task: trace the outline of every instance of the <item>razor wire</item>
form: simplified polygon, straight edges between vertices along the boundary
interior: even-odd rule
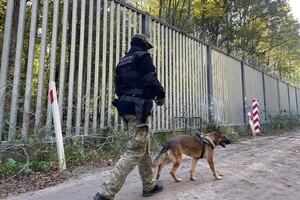
[[[47,124],[47,108],[46,110],[47,99],[45,98],[42,108],[41,114],[43,117],[40,125],[36,127],[35,120],[35,110],[27,113],[28,120],[28,124],[27,124],[30,134],[28,138],[23,137],[22,132],[24,127],[20,126],[16,126],[16,141],[25,141],[29,139],[38,140],[42,141],[53,138],[55,136],[53,126],[51,120],[51,124]],[[225,115],[223,114],[225,109],[224,103],[220,100],[212,96],[213,107],[211,108],[203,102],[203,103],[192,102],[182,105],[182,110],[181,115],[176,116],[173,112],[173,116],[169,116],[171,121],[175,117],[201,117],[203,121],[207,121],[207,117],[209,108],[214,115],[215,122],[220,123],[224,122]],[[123,131],[124,127],[121,122],[121,118],[115,118],[114,116],[118,117],[117,111],[115,109],[112,117],[116,120],[106,127],[102,128],[98,127],[95,131],[91,125],[91,119],[89,125],[88,134],[86,135],[83,132],[83,122],[81,127],[76,127],[75,123],[71,128],[75,133],[75,129],[80,129],[80,135],[69,135],[72,136],[78,136],[85,135],[85,136],[92,135],[101,136],[101,132],[105,131],[107,129],[111,129],[111,131]],[[5,122],[3,130],[4,142],[9,138],[9,130],[13,125],[9,123],[9,111],[7,110],[5,113]],[[67,106],[59,107],[63,111],[62,126],[62,130],[64,137],[68,137],[66,134],[67,130],[66,121],[66,114]],[[166,105],[162,107],[161,106],[160,110],[156,109],[156,113],[162,113],[174,108],[172,107],[176,105]],[[19,117],[17,123],[22,124],[24,113],[24,109],[20,106],[18,109],[18,115]],[[10,106],[10,102],[5,100],[5,108],[9,110]],[[153,123],[165,123],[167,120],[158,121],[156,116]],[[187,126],[186,122],[181,122],[179,128],[183,128]],[[105,116],[107,116],[109,106],[107,104],[105,107]],[[190,111],[193,109],[198,109],[198,115]],[[23,96],[20,96],[21,103],[27,97]],[[100,117],[98,117],[97,125],[101,124]],[[85,96],[83,96],[81,101],[85,103]],[[207,98],[207,96],[203,94],[199,94],[205,98]],[[76,108],[74,105],[73,110],[75,114]],[[84,120],[84,116],[81,116],[81,121]],[[169,126],[172,126],[170,120],[169,122]],[[7,95],[11,94],[8,91]],[[153,130],[156,131],[161,131],[159,130]],[[117,127],[114,125],[117,124]]]

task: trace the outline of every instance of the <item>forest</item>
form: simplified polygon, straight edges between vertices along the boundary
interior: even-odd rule
[[[300,24],[292,14],[290,5],[288,0],[118,0],[129,4],[149,14],[210,44],[220,49],[228,54],[243,60],[256,67],[291,83],[295,85],[299,86],[300,81],[299,77],[300,73]],[[0,57],[2,52],[6,7],[7,0],[2,0],[0,6]],[[16,34],[12,35],[11,53],[13,59],[15,48]],[[17,29],[18,14],[14,14],[13,21],[13,28]],[[20,1],[15,1],[15,13],[18,13]],[[29,29],[30,15],[28,14],[25,26]],[[50,5],[49,9],[53,11],[53,0],[49,0]],[[30,13],[31,6],[27,6],[26,10]],[[60,10],[62,11],[63,0],[61,0]],[[42,8],[43,1],[38,1]],[[31,0],[27,0],[27,4],[30,5]],[[25,37],[30,31],[25,32]],[[18,31],[12,30],[12,34]],[[43,9],[39,9],[41,13]],[[90,2],[86,1],[87,5]],[[51,26],[51,21],[48,25]]]
[[[233,56],[243,60],[256,67],[291,83],[299,86],[300,80],[299,76],[300,72],[300,25],[291,12],[291,8],[288,0],[131,0],[127,2],[159,19],[192,35],[197,37],[210,44]]]

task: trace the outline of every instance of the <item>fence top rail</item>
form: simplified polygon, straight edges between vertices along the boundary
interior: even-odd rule
[[[276,79],[277,79],[281,80],[279,78],[271,74],[270,73],[260,69],[241,59],[233,56],[221,50],[217,47],[208,43],[203,40],[192,35],[188,33],[187,33],[180,29],[167,23],[164,21],[153,16],[148,13],[138,9],[127,3],[120,0],[111,0],[109,1],[113,1],[121,5],[138,13],[144,15],[149,15],[150,19],[167,27],[187,37],[205,45],[218,52],[235,60],[241,63],[243,63],[250,67],[270,76]],[[287,84],[292,85],[282,80],[281,81]],[[294,86],[294,87],[300,89],[296,86]]]
[[[129,4],[120,0],[111,0],[109,1],[114,1],[114,2],[123,6],[136,12],[140,14],[145,14],[145,12],[136,8]]]

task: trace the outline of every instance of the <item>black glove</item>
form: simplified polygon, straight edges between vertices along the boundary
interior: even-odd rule
[[[157,106],[161,106],[165,104],[165,98],[160,99],[162,98],[158,98],[155,100],[155,104],[156,102]]]

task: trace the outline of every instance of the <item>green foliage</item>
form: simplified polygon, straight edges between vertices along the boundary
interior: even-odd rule
[[[51,144],[52,145],[44,145],[40,147],[37,147],[37,149],[35,149],[35,153],[32,156],[31,161],[28,167],[34,171],[43,171],[49,168],[57,165],[57,154],[55,145]]]
[[[274,129],[279,130],[289,130],[294,128],[300,126],[300,122],[298,117],[294,115],[277,115],[272,118],[272,121],[274,125]]]
[[[235,0],[231,1],[219,0],[209,0],[211,1],[195,0],[184,1],[176,0],[148,0],[146,4],[136,0],[128,2],[158,18],[219,48],[227,53],[242,59],[253,66],[257,67],[270,73],[275,73],[282,79],[287,79],[295,84],[300,85],[300,60],[299,56],[300,42],[300,24],[291,14],[291,9],[288,1],[284,0],[273,1],[271,0],[262,1],[258,0]]]
[[[1,163],[0,161],[0,179],[4,179],[9,177],[12,176],[20,171],[24,166],[25,165],[17,161],[12,158],[8,158],[5,163]]]
[[[226,138],[230,140],[233,143],[238,141],[241,137],[242,136],[238,133],[242,133],[242,131],[238,131],[239,128],[237,128],[229,126],[221,126],[221,130],[222,134],[224,134]]]
[[[262,124],[261,131],[257,136],[260,136],[268,134],[275,134],[279,131],[288,131],[300,127],[300,125],[299,116],[291,115],[277,115],[272,117],[272,121],[271,122],[266,124]],[[221,125],[221,132],[233,143],[237,142],[244,138],[252,138],[253,136],[249,125],[233,126],[232,126],[225,124]],[[157,142],[159,146],[157,146],[152,150],[157,151],[158,151],[162,148],[157,148],[164,145],[166,141],[172,137],[173,137],[173,132],[172,134],[168,133],[158,133],[153,136],[157,145]],[[212,128],[219,125],[214,122],[209,123],[205,122],[204,125],[203,133],[211,132],[214,129]],[[176,135],[184,134],[188,133],[176,132]]]

